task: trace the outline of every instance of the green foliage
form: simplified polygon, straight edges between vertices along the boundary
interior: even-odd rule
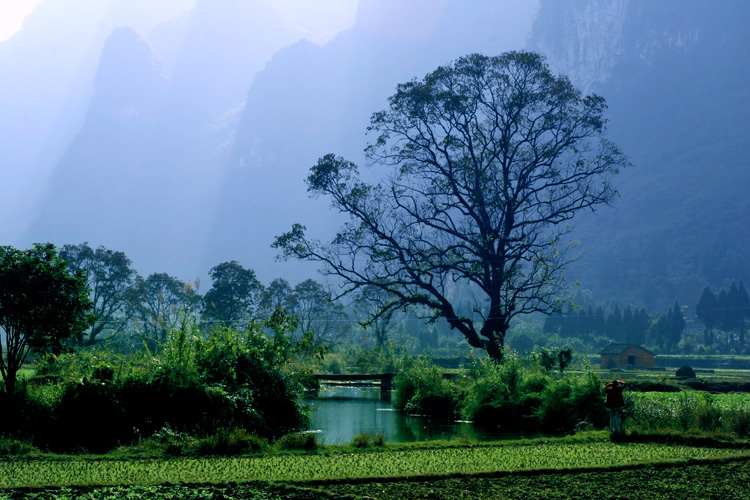
[[[248,430],[235,428],[233,429],[222,428],[212,435],[196,441],[195,444],[196,453],[203,456],[210,455],[220,455],[224,456],[239,455],[245,455],[259,453],[266,449],[268,445],[267,440],[247,432]]]
[[[292,342],[288,337],[296,327],[296,320],[279,309],[263,324],[251,323],[243,332],[221,326],[206,337],[202,336],[194,316],[183,314],[178,324],[171,330],[157,352],[141,359],[133,366],[124,367],[116,358],[97,351],[86,351],[76,356],[62,356],[55,360],[47,359],[43,366],[49,380],[14,398],[16,411],[6,416],[0,413],[0,424],[9,432],[30,439],[38,446],[58,451],[99,453],[152,436],[158,441],[162,433],[174,441],[167,433],[210,440],[191,444],[218,450],[224,445],[235,451],[243,449],[241,431],[271,439],[306,427],[308,420],[307,410],[299,397],[301,390],[299,378],[285,368],[293,357],[308,353],[311,342]],[[186,450],[182,438],[170,444],[173,454],[185,454]]]
[[[393,404],[395,408],[402,409],[411,414],[423,415],[443,419],[452,419],[458,415],[459,392],[456,386],[445,379],[438,368],[422,358],[414,358],[397,376],[395,380],[396,391]]]
[[[235,261],[218,264],[208,272],[212,280],[212,288],[203,296],[203,317],[208,322],[212,321],[227,327],[242,328],[248,323],[256,308],[262,300],[263,286],[257,279],[254,270],[246,269]]]
[[[317,436],[313,433],[292,433],[290,434],[286,434],[276,441],[275,445],[282,450],[304,450],[308,451],[315,450],[319,447]]]
[[[675,376],[681,378],[696,378],[695,371],[688,365],[684,365],[675,371]]]
[[[60,258],[52,244],[37,244],[31,250],[21,251],[8,246],[0,247],[0,328],[5,338],[5,348],[0,350],[0,374],[3,378],[6,392],[11,393],[15,390],[17,373],[31,352],[39,354],[56,354],[65,350],[67,341],[87,328],[93,319],[89,313],[91,302],[87,295],[85,279],[82,273],[74,274],[68,271],[67,262]]]
[[[136,274],[131,266],[132,262],[123,252],[115,251],[100,247],[94,250],[85,242],[79,245],[64,245],[60,252],[60,257],[68,262],[68,268],[71,273],[81,273],[85,278],[92,304],[93,322],[86,336],[80,331],[77,336],[79,345],[90,346],[100,342],[105,334],[111,337],[124,330],[128,322],[130,312],[127,307],[128,297],[132,290],[133,281]]]
[[[643,443],[631,443],[626,446],[602,438],[591,442],[570,442],[550,440],[531,442],[506,442],[499,446],[459,446],[454,443],[450,446],[353,453],[351,448],[340,454],[333,449],[321,454],[313,437],[286,437],[284,449],[296,452],[262,456],[219,458],[202,458],[118,460],[18,460],[0,461],[0,488],[31,486],[94,484],[100,485],[239,482],[254,481],[302,481],[408,477],[521,471],[545,469],[604,468],[629,466],[692,459],[747,457],[747,450],[741,449]],[[306,449],[314,453],[300,453]]]
[[[556,374],[538,364],[525,365],[511,352],[501,364],[488,360],[476,361],[468,372],[468,376],[445,379],[439,369],[423,360],[416,361],[396,378],[396,392],[394,406],[415,413],[436,417],[451,418],[459,416],[465,420],[470,420],[481,426],[488,426],[506,431],[524,430],[557,433],[568,433],[584,426],[603,427],[607,415],[603,402],[602,382],[594,372],[587,371],[582,375],[570,375]],[[557,355],[549,358],[557,360]]]
[[[39,450],[34,446],[32,444],[15,439],[0,438],[0,456],[13,456],[34,454],[39,453]]]
[[[526,313],[557,311],[560,307],[559,293],[564,285],[563,268],[571,261],[562,241],[571,231],[568,221],[581,210],[608,203],[616,194],[610,179],[629,162],[615,144],[603,138],[606,126],[604,98],[594,95],[584,96],[565,78],[552,74],[542,56],[529,52],[509,52],[493,57],[471,54],[429,73],[422,79],[399,84],[386,110],[374,113],[368,130],[378,138],[365,149],[368,159],[389,169],[392,175],[371,184],[359,179],[357,165],[333,154],[325,155],[312,167],[306,183],[311,194],[329,196],[333,207],[351,218],[327,245],[306,237],[303,225],[295,224],[291,231],[276,238],[273,246],[287,256],[324,263],[325,272],[341,280],[345,293],[365,292],[375,286],[388,298],[377,302],[369,317],[388,319],[392,313],[410,307],[422,308],[433,319],[442,318],[464,335],[470,346],[484,349],[496,360],[502,359],[505,335],[513,318]],[[472,287],[486,313],[462,314],[453,292],[456,284]]]
[[[744,393],[712,394],[694,391],[684,391],[679,393],[629,392],[624,393],[626,405],[626,424],[628,429],[651,432],[656,431],[670,431],[704,433],[716,433],[748,439],[750,435],[750,394]]]
[[[352,438],[351,445],[356,448],[360,448],[381,447],[385,446],[385,438],[383,434],[379,432],[376,432],[371,434],[364,432],[356,435]]]
[[[571,432],[580,422],[586,422],[600,428],[604,426],[606,414],[602,399],[602,383],[598,376],[592,372],[587,372],[584,376],[560,378],[551,381],[540,394],[540,406],[534,410],[541,429],[552,432]]]

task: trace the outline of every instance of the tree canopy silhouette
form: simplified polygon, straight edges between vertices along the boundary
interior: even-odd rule
[[[471,346],[485,349],[493,359],[502,360],[505,335],[513,318],[519,314],[558,310],[565,265],[571,260],[566,236],[572,231],[568,222],[580,211],[609,203],[616,194],[610,178],[629,162],[616,145],[604,138],[606,100],[596,95],[582,96],[565,76],[554,76],[540,55],[527,52],[510,52],[494,57],[472,54],[431,72],[422,79],[399,84],[388,109],[373,114],[368,131],[378,137],[366,149],[366,157],[375,166],[387,168],[388,174],[378,184],[361,181],[356,164],[331,154],[320,159],[307,178],[308,191],[331,198],[332,207],[351,217],[327,245],[306,237],[304,226],[298,224],[273,242],[283,256],[322,262],[324,273],[339,278],[344,294],[370,286],[377,286],[393,297],[374,312],[373,320],[399,308],[414,306],[426,311],[432,320],[442,317],[463,334]],[[456,286],[461,286],[462,301],[468,293],[475,298],[474,313],[460,315],[455,308],[459,298]]]

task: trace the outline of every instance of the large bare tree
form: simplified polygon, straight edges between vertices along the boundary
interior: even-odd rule
[[[596,95],[583,96],[565,76],[554,76],[540,55],[527,52],[509,52],[496,57],[471,54],[414,81],[399,85],[386,110],[373,114],[368,131],[378,136],[365,150],[371,164],[387,169],[388,175],[375,185],[360,180],[356,164],[329,154],[313,167],[307,181],[309,192],[330,197],[332,206],[351,218],[327,245],[307,237],[299,223],[273,243],[284,256],[323,262],[325,273],[340,279],[344,294],[375,285],[395,297],[374,313],[380,317],[397,308],[418,306],[434,319],[442,316],[475,347],[485,349],[493,359],[502,360],[505,335],[513,318],[519,314],[557,310],[564,279],[562,271],[570,259],[567,235],[572,231],[568,223],[577,212],[611,202],[616,193],[610,178],[629,162],[618,148],[604,138],[606,100]],[[477,298],[473,314],[458,315],[456,286],[471,291]]]

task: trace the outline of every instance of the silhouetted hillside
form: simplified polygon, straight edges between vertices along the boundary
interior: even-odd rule
[[[750,174],[747,164],[750,101],[746,82],[750,76],[750,5],[743,1],[689,2],[677,1],[642,1],[595,3],[585,2],[543,2],[529,47],[545,54],[555,70],[569,74],[578,85],[604,96],[609,103],[610,137],[628,153],[634,166],[616,179],[621,195],[613,210],[602,210],[599,216],[580,221],[577,236],[586,255],[569,274],[603,297],[616,296],[636,303],[665,308],[675,297],[692,307],[706,282],[715,287],[727,286],[732,279],[750,277],[750,203],[747,196]]]

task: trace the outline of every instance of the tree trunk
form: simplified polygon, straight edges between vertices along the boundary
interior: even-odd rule
[[[487,352],[491,359],[499,363],[503,362],[504,352],[504,339],[509,326],[505,320],[501,317],[491,318],[487,319],[480,332],[483,336],[487,338],[486,345]]]
[[[7,393],[11,395],[15,393],[15,388],[17,379],[17,375],[16,371],[9,367],[8,368],[6,374],[5,381],[4,379],[5,385],[5,389]]]

